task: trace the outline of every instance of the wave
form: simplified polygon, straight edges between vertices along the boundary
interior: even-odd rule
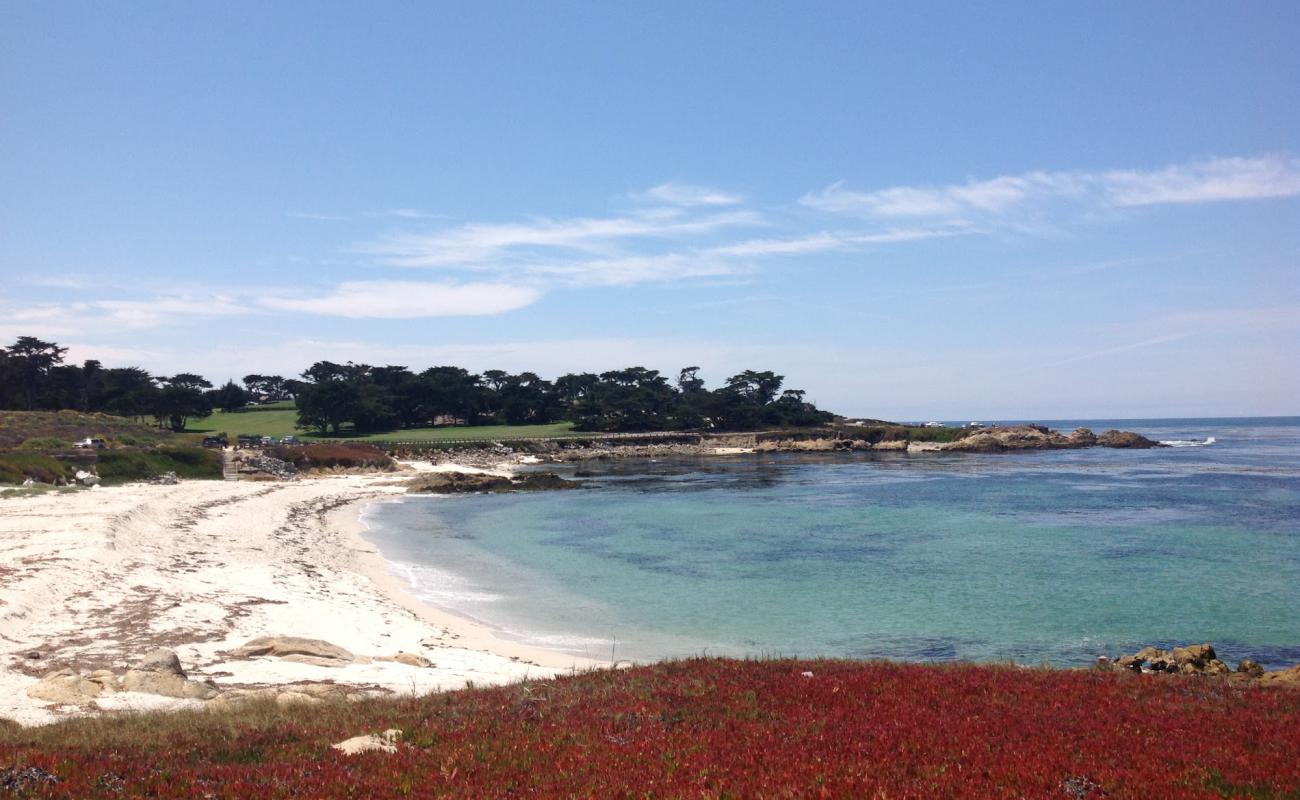
[[[1175,447],[1200,447],[1212,445],[1216,443],[1216,437],[1209,437],[1204,440],[1161,440],[1159,443],[1166,446]]]

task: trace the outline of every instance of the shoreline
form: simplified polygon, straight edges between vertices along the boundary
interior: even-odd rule
[[[528,646],[497,637],[484,625],[420,603],[362,534],[361,515],[369,503],[404,494],[404,478],[430,467],[418,465],[399,472],[302,478],[296,481],[186,481],[169,487],[138,484],[9,498],[0,503],[0,668],[0,718],[32,726],[102,712],[202,707],[205,701],[118,690],[60,705],[30,696],[27,691],[55,670],[70,669],[83,676],[104,669],[120,674],[160,647],[175,650],[190,680],[207,681],[225,696],[275,690],[302,697],[304,692],[349,691],[349,696],[416,693],[550,676],[608,665],[600,662]],[[329,664],[304,659],[239,656],[232,652],[254,638],[288,636],[323,640],[355,654],[355,661]],[[403,653],[413,664],[394,660]]]

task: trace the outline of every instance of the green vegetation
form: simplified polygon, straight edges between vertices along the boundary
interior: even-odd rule
[[[922,442],[949,443],[963,438],[969,434],[971,430],[955,427],[932,428],[922,427],[906,427],[909,441]]]
[[[110,445],[149,446],[177,440],[171,432],[159,430],[143,421],[100,413],[86,413],[72,410],[27,412],[19,411],[0,411],[0,450],[17,449],[51,451],[67,449],[75,442],[93,437],[106,439]]]
[[[549,381],[534,373],[487,370],[478,375],[455,366],[436,366],[417,372],[404,367],[318,361],[301,373],[301,380],[255,374],[245,375],[242,386],[230,381],[218,388],[195,372],[156,377],[137,367],[107,368],[93,359],[80,365],[62,363],[68,349],[27,335],[0,350],[0,409],[51,411],[71,409],[153,420],[158,428],[180,433],[219,410],[224,415],[243,413],[250,403],[293,401],[293,425],[271,416],[240,428],[218,418],[197,430],[281,437],[297,431],[312,431],[321,437],[439,441],[463,436],[434,432],[440,424],[453,427],[562,425],[591,432],[706,431],[750,431],[763,428],[824,426],[835,418],[806,401],[803,390],[783,388],[784,376],[768,371],[746,370],[728,378],[722,386],[708,390],[697,366],[682,367],[674,381],[656,370],[634,367],[597,373],[566,374]],[[510,429],[480,434],[485,439],[550,434]]]
[[[219,479],[223,477],[221,452],[195,447],[162,447],[150,450],[135,450],[129,449],[101,451],[98,458],[97,469],[102,482],[107,485],[143,480],[168,472],[174,472],[178,477],[193,479]]]
[[[373,433],[358,433],[349,425],[343,426],[338,436],[321,434],[315,431],[304,431],[295,427],[298,416],[292,401],[264,407],[254,407],[231,413],[216,411],[198,426],[191,425],[186,431],[198,434],[227,433],[232,442],[236,436],[242,434],[280,438],[293,434],[305,442],[334,441],[341,439],[368,442],[391,441],[430,442],[454,440],[479,440],[484,441],[563,436],[571,432],[573,425],[570,421],[535,425],[492,425],[425,427]]]
[[[0,484],[20,485],[29,478],[41,483],[51,484],[60,479],[66,481],[71,480],[77,469],[77,465],[64,462],[49,456],[32,453],[10,452],[0,454]]]

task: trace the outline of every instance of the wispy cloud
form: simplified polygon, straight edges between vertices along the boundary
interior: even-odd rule
[[[298,219],[322,221],[340,221],[347,220],[348,216],[312,212],[296,211],[286,212],[286,216],[294,219]]]
[[[731,227],[747,227],[762,224],[763,218],[755,212],[740,210],[695,217],[652,215],[634,215],[600,218],[538,219],[524,223],[473,223],[422,234],[395,234],[359,248],[360,252],[376,257],[381,263],[407,267],[467,266],[506,259],[534,259],[540,255],[562,252],[612,255],[628,240],[661,239],[679,239]]]
[[[740,195],[708,187],[676,182],[665,182],[640,193],[633,193],[632,198],[638,200],[665,203],[671,205],[688,207],[701,206],[725,206],[742,204],[746,198]]]
[[[352,318],[385,318],[389,319],[500,314],[532,304],[542,295],[537,288],[499,283],[473,283],[461,284],[407,281],[358,281],[342,283],[326,294],[302,297],[268,297],[261,299],[260,305],[273,309]]]
[[[1033,172],[945,186],[898,186],[866,192],[847,189],[842,182],[804,195],[799,201],[802,206],[828,212],[867,218],[918,218],[957,221],[990,221],[1028,213],[1041,213],[1058,204],[1110,209],[1148,205],[1260,199],[1300,195],[1300,160],[1279,156],[1221,158],[1175,165],[1156,170],[1117,170],[1098,172]]]

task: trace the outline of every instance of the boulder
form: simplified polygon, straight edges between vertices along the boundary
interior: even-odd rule
[[[207,700],[217,696],[218,690],[210,684],[188,679],[175,652],[167,649],[160,649],[151,653],[123,675],[120,682],[122,690],[170,697]]]
[[[298,656],[321,660],[304,662],[318,664],[325,661],[331,666],[343,663],[353,663],[358,659],[348,650],[323,640],[289,636],[271,636],[255,638],[229,653],[232,658],[252,658],[262,656],[281,657]]]
[[[1300,686],[1300,664],[1286,669],[1268,672],[1264,672],[1260,678],[1261,682],[1267,684],[1294,686]]]
[[[41,681],[28,687],[26,691],[27,695],[32,698],[62,705],[86,705],[105,692],[105,687],[99,683],[68,669],[48,673]]]
[[[403,733],[397,729],[389,729],[378,735],[366,735],[354,737],[332,745],[332,748],[348,755],[354,755],[367,752],[378,751],[388,753],[396,752],[397,748],[396,744]]]
[[[1236,668],[1236,672],[1253,678],[1260,678],[1266,673],[1260,664],[1250,659],[1242,659]]]
[[[376,657],[376,660],[383,661],[393,662],[415,667],[424,668],[432,667],[433,663],[428,659],[420,655],[403,651],[399,651],[396,655],[385,657]]]
[[[1097,442],[1097,437],[1091,430],[1085,427],[1078,427],[1066,437],[1067,441],[1073,447],[1088,447],[1095,446]]]
[[[1158,443],[1136,433],[1111,429],[1099,434],[1095,443],[1103,447],[1129,449],[1147,449],[1161,446]]]

